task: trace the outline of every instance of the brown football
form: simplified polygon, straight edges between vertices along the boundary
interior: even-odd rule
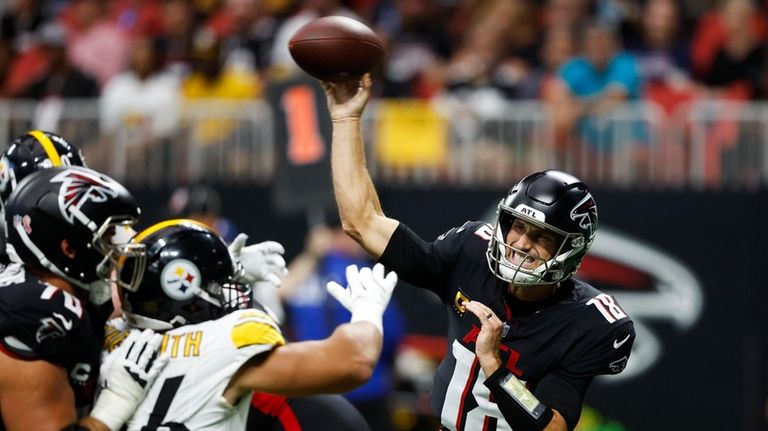
[[[337,82],[360,76],[374,69],[381,62],[383,55],[383,45],[374,32],[364,24],[354,19],[342,16],[327,16],[312,21],[305,25],[296,32],[289,42],[289,50],[296,63],[307,73],[321,80]]]

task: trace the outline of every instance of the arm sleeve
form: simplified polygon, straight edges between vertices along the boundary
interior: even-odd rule
[[[535,392],[536,397],[544,404],[553,409],[558,411],[565,420],[569,430],[574,429],[579,419],[585,394],[592,380],[592,377],[576,377],[559,374],[551,374],[544,377],[539,383]]]
[[[445,301],[447,294],[447,284],[452,268],[451,263],[456,261],[464,240],[464,235],[458,234],[455,228],[440,236],[437,241],[429,243],[425,241],[401,222],[390,239],[384,252],[379,260],[387,269],[396,271],[400,279],[416,286],[430,290],[437,294]]]

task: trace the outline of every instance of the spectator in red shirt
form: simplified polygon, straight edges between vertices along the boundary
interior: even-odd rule
[[[757,10],[750,0],[728,0],[723,6],[720,13],[721,22],[725,31],[724,43],[715,52],[714,58],[709,67],[701,71],[701,77],[704,83],[708,86],[726,90],[731,96],[736,93],[745,97],[751,96],[759,76],[764,54],[764,45],[754,27],[750,23]]]
[[[733,73],[733,60],[748,60],[753,46],[764,41],[768,32],[768,19],[754,7],[750,0],[727,0],[718,8],[700,18],[691,44],[692,60],[693,67],[696,77],[708,85],[722,86],[724,81],[733,81],[733,75],[726,77],[722,69],[729,69]],[[715,65],[718,54],[727,59],[731,65]],[[747,86],[742,85],[742,94]],[[721,69],[713,72],[715,66]],[[742,98],[747,96],[743,93]]]
[[[95,80],[71,64],[67,59],[66,50],[67,37],[65,28],[57,24],[49,23],[42,28],[39,33],[39,39],[46,65],[45,71],[21,92],[20,97],[38,100],[49,98],[93,98],[99,96],[99,87]]]
[[[106,5],[104,0],[72,0],[72,19],[68,49],[69,58],[72,63],[86,72],[96,77],[101,86],[110,78],[124,69],[127,63],[129,54],[129,41],[127,35],[114,23],[106,17]]]

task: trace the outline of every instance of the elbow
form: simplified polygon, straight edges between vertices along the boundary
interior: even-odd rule
[[[382,339],[377,330],[375,334],[371,333],[369,337],[361,336],[356,336],[353,342],[354,344],[352,358],[348,376],[349,380],[357,386],[364,384],[371,378],[375,367],[380,356]]]
[[[361,244],[363,238],[361,229],[359,229],[359,225],[353,222],[349,219],[342,217],[341,220],[341,226],[346,235],[347,235],[357,242]]]
[[[356,361],[356,363],[352,366],[351,366],[347,376],[347,382],[352,387],[358,387],[366,383],[372,376],[376,361],[364,360]]]
[[[374,224],[379,216],[383,215],[379,209],[374,204],[367,204],[354,207],[339,205],[339,211],[340,223],[342,228],[346,234],[359,242],[365,232],[369,231]]]
[[[378,361],[381,352],[382,336],[374,326],[370,324],[360,325],[355,324],[351,325],[347,325],[337,328],[337,333],[344,341],[346,348],[339,351],[346,351],[346,360],[338,362],[344,364],[343,370],[345,385],[351,389],[359,386],[365,383],[372,377],[374,369]]]

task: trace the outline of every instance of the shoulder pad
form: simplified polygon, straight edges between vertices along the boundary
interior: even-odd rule
[[[266,313],[262,311],[254,309],[248,310],[240,310],[233,312],[230,316],[232,320],[232,327],[230,335],[233,344],[237,349],[252,345],[271,345],[278,346],[286,343],[277,325],[271,317]]]
[[[610,326],[594,327],[580,338],[577,344],[572,347],[565,362],[568,369],[576,375],[585,376],[592,376],[604,374],[617,374],[624,370],[630,356],[635,337],[634,327],[632,321],[628,319]]]
[[[19,282],[7,284],[0,287],[0,320],[4,337],[3,342],[4,346],[25,356],[38,356],[57,363],[66,363],[71,355],[76,354],[80,346],[91,338],[92,333],[89,325],[82,322],[88,318],[83,308],[83,303],[73,295],[54,286],[41,282],[27,273],[27,277]],[[14,349],[13,345],[26,346],[26,348]]]

